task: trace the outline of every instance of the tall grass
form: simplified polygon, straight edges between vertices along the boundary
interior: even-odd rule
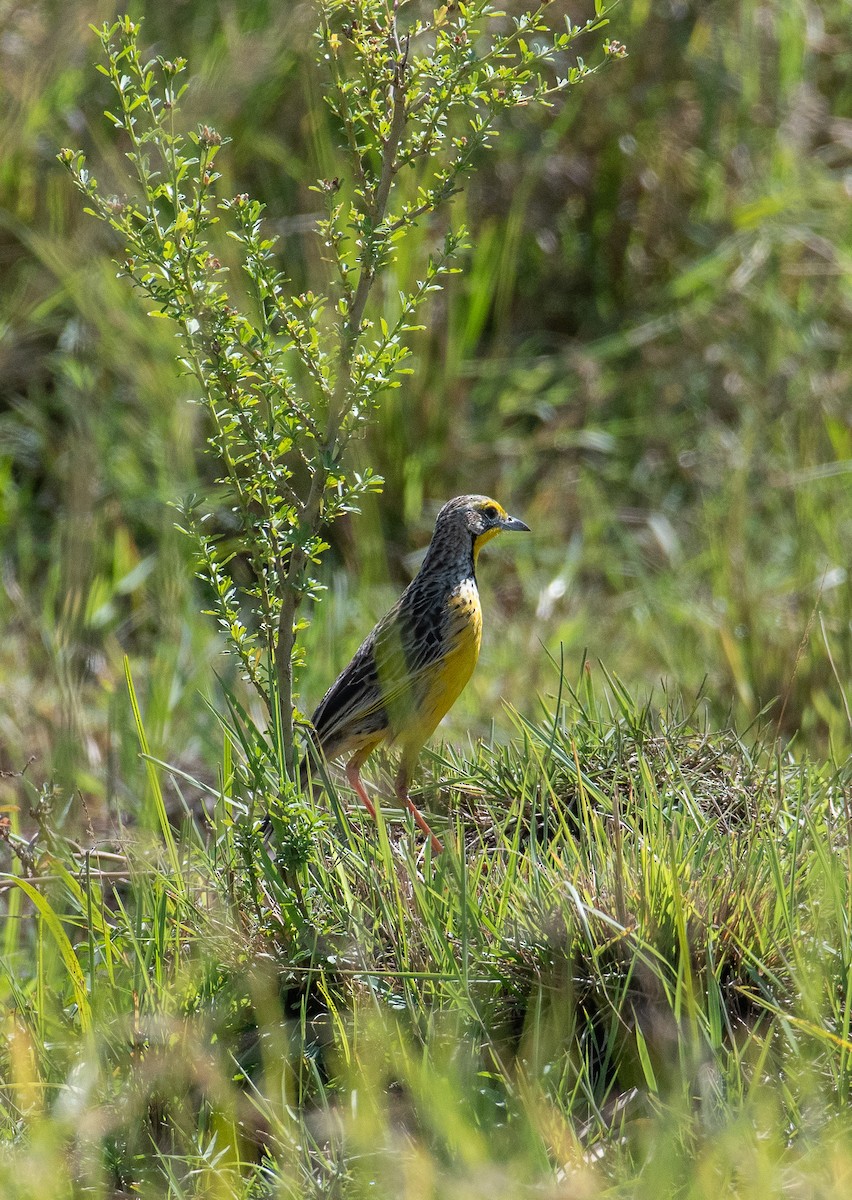
[[[50,1194],[178,1196],[383,1196],[665,1195],[827,1195],[849,1177],[849,991],[849,771],[793,762],[728,735],[711,735],[673,701],[663,711],[637,707],[614,677],[607,706],[596,697],[591,670],[575,690],[562,681],[562,701],[535,721],[518,717],[518,740],[510,747],[483,746],[473,759],[437,755],[426,801],[446,828],[450,851],[432,862],[398,812],[383,808],[378,827],[334,804],[323,853],[287,887],[266,847],[235,818],[227,793],[211,790],[212,826],[185,825],[175,860],[160,839],[131,838],[70,857],[60,842],[32,878],[5,876],[4,892],[18,897],[5,920],[2,988],[6,1005],[0,1179],[9,1198]]]

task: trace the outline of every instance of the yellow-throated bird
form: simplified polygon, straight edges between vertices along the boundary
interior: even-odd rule
[[[396,796],[407,806],[436,853],[444,848],[408,795],[415,763],[423,746],[465,687],[477,662],[481,642],[482,618],[475,571],[480,549],[501,531],[529,531],[525,523],[508,515],[499,503],[483,495],[462,495],[446,503],[438,514],[432,539],[419,572],[391,610],[379,622],[322,699],[313,716],[311,736],[314,746],[328,761],[349,754],[346,776],[374,820],[376,811],[361,781],[360,770],[368,756],[383,742],[400,747],[401,760],[395,783]]]

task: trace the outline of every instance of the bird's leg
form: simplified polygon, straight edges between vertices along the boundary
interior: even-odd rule
[[[433,832],[422,814],[409,797],[409,773],[403,765],[400,769],[395,782],[395,791],[398,799],[405,804],[411,813],[415,822],[422,832],[430,839],[433,853],[437,855],[444,850],[444,845]]]
[[[365,789],[360,776],[360,769],[370,750],[365,753],[361,751],[357,752],[346,766],[346,778],[361,800],[373,820],[376,821],[376,810]]]

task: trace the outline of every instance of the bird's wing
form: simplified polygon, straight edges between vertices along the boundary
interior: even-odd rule
[[[414,596],[407,605],[405,594],[398,603],[379,623],[323,698],[313,716],[314,729],[321,746],[333,755],[332,744],[363,732],[378,732],[389,727],[398,730],[405,725],[409,713],[414,712],[421,692],[441,654],[441,629],[435,620],[434,609],[427,613]]]
[[[353,733],[364,720],[377,712],[380,706],[377,675],[372,650],[372,633],[358,650],[348,665],[336,679],[320,702],[312,717],[312,721],[315,737],[327,752],[334,756],[333,741],[346,738],[348,730]]]

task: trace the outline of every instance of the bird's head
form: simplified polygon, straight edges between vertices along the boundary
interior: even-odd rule
[[[437,516],[433,541],[461,541],[470,539],[475,560],[482,546],[503,531],[529,531],[529,527],[522,521],[509,515],[498,502],[484,495],[463,495],[455,498],[443,506]]]

